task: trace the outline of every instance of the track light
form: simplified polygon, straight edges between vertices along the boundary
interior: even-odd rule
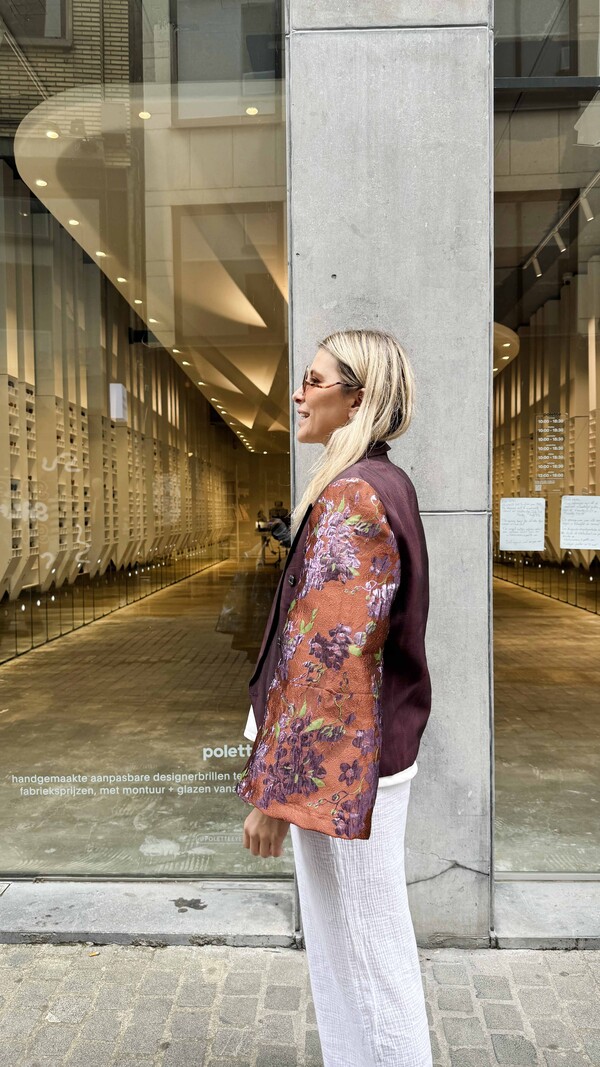
[[[584,212],[586,218],[588,222],[594,220],[594,215],[592,211],[588,199],[584,196],[580,196],[580,204]]]
[[[557,245],[561,253],[566,252],[566,246],[558,230],[556,230],[553,235]]]
[[[538,278],[542,276],[542,272],[540,266],[538,258],[534,256],[532,261],[535,272]]]

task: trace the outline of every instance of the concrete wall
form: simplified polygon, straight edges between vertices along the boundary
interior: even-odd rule
[[[418,386],[417,413],[411,431],[393,447],[392,458],[414,478],[424,518],[431,562],[431,610],[428,649],[434,692],[433,712],[422,745],[412,798],[407,845],[408,877],[417,936],[422,943],[486,944],[489,930],[490,809],[490,567],[490,455],[489,444],[491,359],[490,240],[491,155],[490,150],[492,32],[487,0],[375,0],[290,0],[288,15],[290,208],[293,375],[296,383],[322,336],[336,328],[370,326],[394,330],[412,357]],[[302,486],[315,453],[308,448],[295,450],[297,489]]]

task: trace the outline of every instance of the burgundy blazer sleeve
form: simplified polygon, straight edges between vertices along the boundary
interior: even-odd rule
[[[379,499],[369,484],[358,478],[342,478],[328,486],[311,511],[305,554],[296,595],[290,606],[282,634],[281,654],[267,698],[266,715],[236,790],[241,798],[268,814],[309,829],[344,838],[368,838],[379,775],[383,649],[388,634],[390,609],[400,582],[400,564],[397,543]]]

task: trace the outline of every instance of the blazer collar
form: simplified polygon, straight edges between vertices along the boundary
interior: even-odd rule
[[[374,443],[367,449],[364,458],[369,458],[376,456],[384,455],[390,451],[390,445],[385,441],[379,441]]]

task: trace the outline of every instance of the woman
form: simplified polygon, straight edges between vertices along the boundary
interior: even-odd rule
[[[286,832],[291,828],[309,970],[325,1067],[430,1067],[431,1051],[417,949],[408,903],[404,867],[404,833],[411,780],[417,770],[415,759],[430,710],[431,694],[424,644],[428,604],[428,560],[415,491],[407,474],[388,460],[386,442],[407,430],[413,409],[413,379],[408,360],[396,338],[379,331],[347,330],[325,338],[294,397],[298,420],[297,441],[325,445],[305,494],[294,515],[295,535],[269,618],[258,663],[250,688],[258,732],[236,792],[254,807],[244,822],[244,844],[255,856],[280,856]]]

